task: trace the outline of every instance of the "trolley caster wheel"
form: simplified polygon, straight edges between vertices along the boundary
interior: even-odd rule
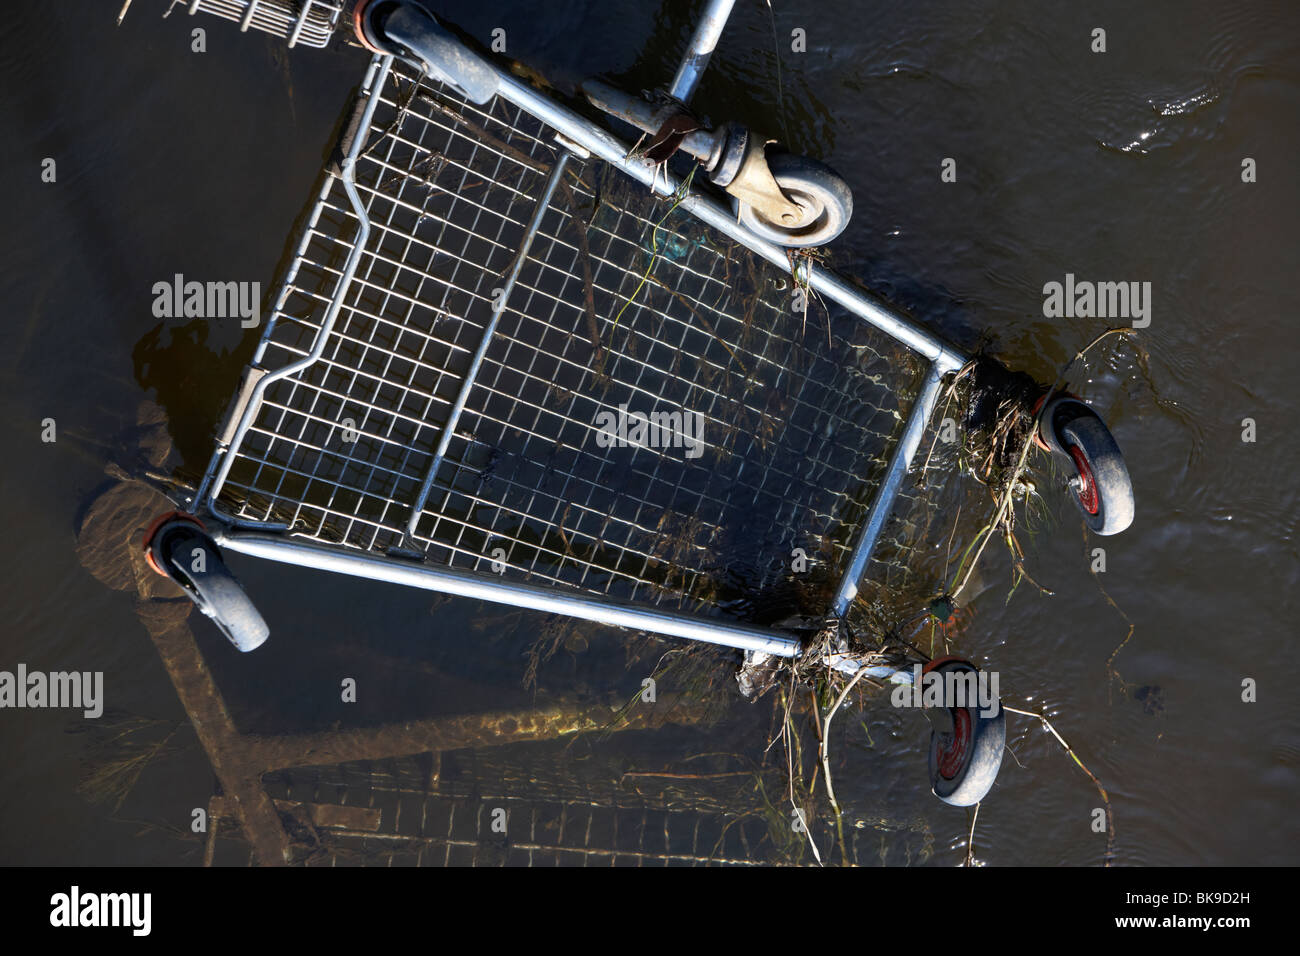
[[[945,684],[944,696],[946,708],[951,716],[953,728],[951,732],[932,731],[929,753],[929,772],[932,791],[941,801],[954,806],[971,806],[981,801],[992,787],[1000,768],[1006,737],[1005,712],[999,703],[995,716],[982,715],[978,701],[968,706],[956,707],[949,701]],[[978,669],[968,662],[954,657],[947,657],[934,660],[923,669],[923,674],[978,673]]]
[[[852,192],[840,176],[824,164],[803,156],[778,152],[768,155],[768,167],[778,185],[788,198],[801,208],[802,214],[789,222],[777,222],[767,219],[746,203],[739,203],[739,219],[746,227],[759,236],[774,243],[789,247],[811,247],[826,244],[838,236],[847,225],[852,213]]]
[[[1071,460],[1076,471],[1070,483],[1075,501],[1089,529],[1101,536],[1118,534],[1128,528],[1134,518],[1135,506],[1131,480],[1120,449],[1102,420],[1090,407],[1072,396],[1062,393],[1047,399],[1039,413],[1036,435],[1044,447]]]
[[[212,619],[236,648],[243,652],[254,650],[267,640],[269,628],[226,565],[217,546],[198,519],[181,511],[161,516],[146,533],[144,544],[146,561],[154,571],[169,578],[181,587],[204,615]]]
[[[415,0],[359,0],[353,11],[353,27],[358,41],[373,52],[397,55],[418,61],[426,73],[461,90],[473,102],[482,106],[497,93],[498,79],[495,69],[485,60],[442,26],[423,5]]]
[[[1050,395],[1045,392],[1039,399],[1033,410],[1036,420],[1034,439],[1038,446],[1051,452],[1069,457],[1068,453],[1057,437],[1062,427],[1070,421],[1084,415],[1095,415],[1089,405],[1067,392],[1057,392]]]

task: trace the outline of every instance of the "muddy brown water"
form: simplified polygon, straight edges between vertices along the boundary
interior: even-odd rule
[[[1054,516],[1027,540],[1030,569],[1055,595],[1009,590],[1006,554],[991,550],[958,650],[999,671],[1007,702],[1046,711],[1112,795],[1118,864],[1294,864],[1300,828],[1291,810],[1300,770],[1300,709],[1295,688],[1296,503],[1295,292],[1300,16],[1292,3],[1111,2],[1047,12],[1040,3],[774,3],[783,101],[777,94],[772,18],[763,3],[741,3],[695,103],[704,114],[760,125],[835,166],[855,188],[855,220],[834,247],[836,264],[966,349],[983,344],[1009,364],[1046,381],[1105,321],[1043,317],[1043,285],[1071,273],[1082,280],[1151,282],[1151,325],[1140,334],[1149,365],[1128,348],[1098,350],[1074,386],[1102,410],[1125,451],[1137,491],[1137,522],[1120,538],[1088,542],[1058,489],[1042,489]],[[151,286],[173,275],[271,282],[366,58],[356,50],[300,51],[211,18],[159,17],[164,3],[138,0],[122,28],[112,26],[117,3],[16,3],[1,26],[4,48],[6,345],[0,355],[4,439],[0,668],[104,670],[108,710],[180,723],[185,715],[127,596],[102,587],[77,562],[74,531],[113,461],[124,460],[142,398],[165,409],[184,471],[202,470],[215,428],[255,339],[236,325],[153,318]],[[519,679],[539,622],[427,595],[233,558],[275,634],[263,653],[238,659],[210,627],[194,625],[219,682],[248,729],[304,730],[529,703]],[[121,809],[88,801],[77,789],[92,744],[66,711],[0,710],[0,863],[194,863],[199,848],[168,833],[212,794],[212,775],[193,735],[181,727],[172,754],[150,765]],[[602,72],[637,90],[669,79],[698,3],[481,4],[446,2],[446,17],[480,40],[504,26],[511,54],[561,84]],[[1099,864],[1106,844],[1090,827],[1098,793],[1035,722],[1012,716],[1004,770],[979,815],[977,859],[988,864]],[[881,705],[869,710],[842,775],[853,797],[883,820],[921,822],[933,836],[931,865],[961,863],[969,814],[937,802],[924,783],[925,721]],[[618,635],[592,628],[542,669],[547,692],[598,695],[635,687]],[[761,749],[764,720],[741,715],[720,738],[666,731],[658,754]],[[1128,630],[1089,572],[1089,549],[1106,547],[1105,589],[1135,627],[1108,677],[1106,663]],[[344,715],[334,701],[340,672],[376,688]],[[190,52],[190,28],[207,27],[207,53]],[[40,182],[42,158],[57,158],[57,183]],[[788,53],[792,29],[807,30],[807,52]],[[940,182],[943,158],[957,159],[957,182]],[[1093,28],[1106,29],[1107,52],[1091,53]],[[40,441],[44,418],[57,421],[57,442]],[[1243,679],[1258,682],[1258,702],[1242,702]],[[1256,160],[1257,182],[1241,182],[1244,158]],[[1242,419],[1256,421],[1258,441],[1242,442]]]

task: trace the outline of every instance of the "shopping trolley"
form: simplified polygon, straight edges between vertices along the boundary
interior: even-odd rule
[[[778,149],[738,125],[707,129],[687,107],[730,13],[733,0],[710,0],[670,87],[656,98],[630,97],[598,81],[584,86],[587,104],[567,105],[471,49],[415,0],[365,0],[346,11],[340,3],[193,2],[189,12],[205,9],[300,42],[346,21],[372,56],[344,134],[308,214],[258,346],[195,494],[151,531],[145,546],[155,567],[178,581],[243,651],[259,646],[270,630],[225,569],[222,550],[742,650],[741,686],[752,693],[763,670],[785,660],[824,665],[844,676],[913,681],[912,659],[889,659],[837,634],[863,588],[879,587],[916,533],[906,515],[926,502],[909,475],[947,380],[967,366],[969,358],[822,264],[810,249],[834,238],[852,215],[849,188],[825,165]],[[1040,440],[1075,465],[1074,494],[1087,523],[1102,534],[1123,530],[1133,510],[1119,449],[1086,403],[1043,389],[1036,411]],[[987,791],[1002,757],[1004,718],[954,709],[954,732],[935,736],[930,759],[935,791],[949,803],[973,804]],[[823,601],[816,639],[782,624],[778,610],[809,565]],[[928,661],[926,672],[974,671],[967,661]],[[614,136],[591,113],[631,126],[633,137]],[[809,319],[809,301],[825,304],[824,322]]]

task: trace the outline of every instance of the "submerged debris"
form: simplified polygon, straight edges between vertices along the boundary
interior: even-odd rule
[[[1045,390],[1033,378],[1022,372],[1013,372],[997,360],[986,356],[978,356],[960,373],[965,377],[963,421],[965,431],[964,444],[971,473],[984,484],[998,485],[1017,466],[1026,443],[1031,440],[1034,429],[1033,406]]]

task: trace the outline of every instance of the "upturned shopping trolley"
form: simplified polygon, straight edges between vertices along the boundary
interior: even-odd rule
[[[913,672],[845,640],[815,640],[780,626],[780,596],[796,575],[789,557],[799,547],[822,581],[826,621],[845,620],[863,587],[876,587],[909,537],[908,514],[924,496],[908,476],[946,383],[969,359],[822,264],[814,249],[835,238],[851,217],[851,192],[837,173],[734,124],[708,129],[687,107],[734,2],[710,0],[671,85],[655,97],[632,97],[595,80],[582,88],[587,102],[568,105],[471,48],[415,0],[195,2],[188,4],[317,47],[344,23],[372,54],[347,128],[327,169],[204,477],[183,511],[160,519],[145,543],[153,566],[177,580],[244,652],[259,646],[270,630],[225,569],[221,550],[742,650],[742,688],[754,691],[761,669],[786,660],[907,682]],[[1100,419],[1079,399],[1042,390],[1036,406],[1038,439],[1074,466],[1073,495],[1092,530],[1115,534],[1131,521],[1133,501],[1121,455]],[[935,791],[949,803],[974,804],[989,789],[1002,757],[1004,718],[955,708],[952,734],[936,735],[930,758]],[[926,671],[974,671],[968,661],[938,659]],[[632,135],[621,139],[589,116],[608,115]],[[812,300],[827,306],[824,322],[809,319]]]

